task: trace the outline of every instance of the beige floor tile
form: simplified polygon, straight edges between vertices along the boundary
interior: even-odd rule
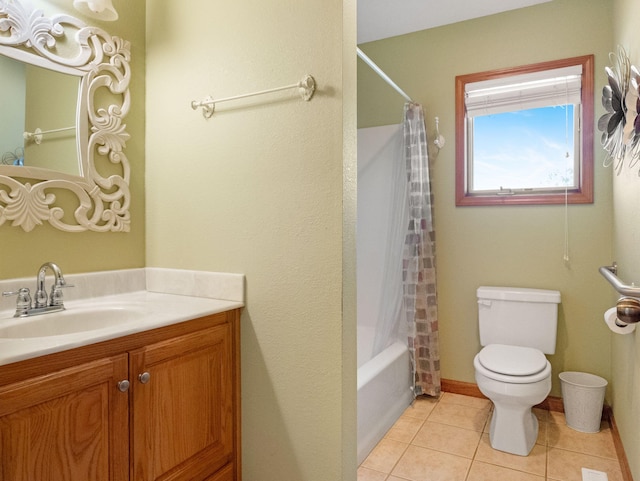
[[[520,456],[496,450],[492,448],[490,444],[489,435],[483,433],[475,458],[475,460],[495,465],[497,465],[540,476],[544,476],[546,471],[546,447],[536,444],[528,456]]]
[[[583,433],[575,430],[565,425],[564,424],[549,424],[548,440],[549,446],[576,452],[594,455],[613,459],[617,459],[617,456],[610,428],[606,426],[599,433]]]
[[[549,423],[545,422],[540,422],[539,420],[538,425],[538,434],[537,438],[536,443],[543,446],[547,446],[548,442],[548,435]]]
[[[469,396],[451,393],[443,393],[441,398],[440,403],[451,404],[455,404],[483,409],[491,406],[492,402],[488,399]]]
[[[470,472],[467,481],[496,481],[500,480],[509,481],[545,481],[544,476],[539,476],[510,469],[505,467],[488,464],[476,461],[472,463]]]
[[[549,413],[550,412],[545,409],[537,408],[533,408],[532,411],[537,418],[539,422],[549,422]]]
[[[578,453],[555,448],[549,448],[548,455],[548,459],[547,476],[549,480],[560,481],[582,481],[581,467],[607,472],[608,481],[622,481],[623,479],[618,460],[603,458],[587,454]]]
[[[390,473],[407,448],[408,444],[399,442],[388,438],[383,438],[360,466],[384,473]]]
[[[358,481],[386,481],[388,474],[382,473],[367,468],[359,467],[358,470]]]
[[[473,458],[478,446],[481,434],[479,432],[439,423],[431,422],[427,420],[418,432],[413,440],[412,444],[418,446],[448,453],[468,458]]]
[[[603,423],[601,433],[581,433],[568,427],[563,413],[534,408],[533,411],[540,423],[537,445],[529,456],[523,457],[501,452],[491,448],[488,433],[492,405],[489,400],[445,393],[439,398],[420,396],[406,411],[358,469],[358,481],[543,481],[546,472],[547,481],[582,481],[581,467],[607,472],[609,481],[623,481],[608,423]],[[471,458],[476,453],[472,464]]]
[[[548,414],[549,422],[551,423],[562,424],[566,424],[566,419],[564,413],[556,411],[549,411]]]
[[[464,481],[468,472],[472,460],[461,457],[416,446],[409,446],[409,447],[392,472],[394,476],[413,481]]]
[[[385,437],[398,441],[406,443],[410,443],[425,421],[419,418],[403,415],[402,415],[390,429],[386,434]]]
[[[439,398],[424,396],[420,396],[404,411],[403,416],[408,416],[418,418],[423,420],[427,418],[438,403]]]
[[[490,411],[489,407],[483,408],[478,408],[456,404],[438,403],[429,417],[429,421],[437,422],[480,432],[482,432],[488,418]]]
[[[387,474],[372,470],[364,467],[359,467],[357,473],[357,481],[385,481],[388,475]]]

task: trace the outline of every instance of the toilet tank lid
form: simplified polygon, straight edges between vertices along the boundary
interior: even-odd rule
[[[555,290],[535,289],[531,288],[509,287],[480,286],[477,290],[477,295],[478,299],[489,299],[528,302],[561,303],[560,292]]]

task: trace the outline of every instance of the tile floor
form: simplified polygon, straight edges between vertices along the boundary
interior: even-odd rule
[[[609,425],[603,422],[601,432],[594,434],[581,433],[567,427],[562,413],[534,409],[540,427],[537,443],[528,457],[523,457],[494,450],[490,447],[488,429],[492,408],[489,400],[448,393],[444,393],[439,399],[420,398],[410,406],[360,466],[357,481],[582,481],[582,467],[608,473],[608,481],[623,481]]]

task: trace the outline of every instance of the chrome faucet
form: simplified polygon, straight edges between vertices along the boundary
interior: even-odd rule
[[[22,288],[14,292],[3,292],[3,296],[17,295],[17,303],[15,317],[24,317],[51,312],[64,310],[62,288],[67,287],[72,287],[72,285],[67,284],[59,267],[54,263],[50,262],[46,262],[39,268],[37,276],[37,289],[32,307],[30,292],[28,288]],[[54,275],[54,282],[52,286],[50,296],[47,296],[45,288],[45,279],[47,269],[51,269]]]
[[[45,288],[45,278],[47,268],[51,269],[54,275],[54,283],[52,287],[49,303],[49,306],[63,306],[63,301],[62,288],[67,286],[60,268],[54,263],[50,262],[46,262],[39,268],[37,276],[37,289],[34,301],[34,308],[40,308],[47,307],[47,294]]]

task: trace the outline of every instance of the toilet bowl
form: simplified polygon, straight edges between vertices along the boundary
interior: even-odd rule
[[[491,344],[484,347],[474,358],[475,378],[480,391],[494,403],[494,410],[490,426],[490,445],[495,449],[522,456],[527,456],[535,445],[538,433],[538,421],[532,411],[533,406],[542,402],[551,391],[551,365],[542,352],[535,348],[496,344]]]

